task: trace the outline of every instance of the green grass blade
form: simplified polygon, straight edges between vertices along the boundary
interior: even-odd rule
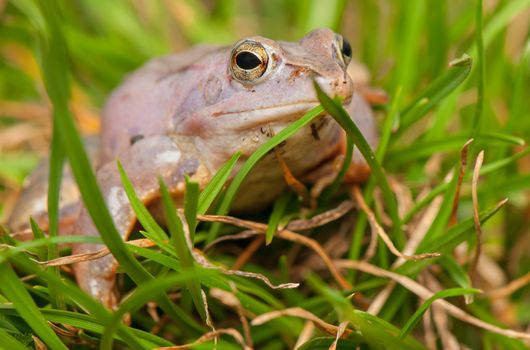
[[[415,202],[411,209],[407,212],[403,218],[403,223],[405,224],[409,222],[414,216],[416,214],[433,200],[437,196],[445,192],[449,187],[451,183],[442,183],[437,186],[432,190],[424,197],[419,201]],[[483,176],[494,172],[509,165],[518,160],[529,154],[530,154],[530,148],[525,148],[525,149],[511,156],[490,163],[485,165],[481,169],[481,175]],[[468,173],[464,178],[464,181],[471,179],[471,174]]]
[[[518,174],[508,177],[510,178],[505,178],[498,182],[494,183],[484,184],[480,190],[484,192],[479,195],[484,196],[487,194],[492,197],[496,199],[499,193],[503,193],[507,194],[516,192],[520,191],[524,191],[530,188],[530,174]]]
[[[20,342],[6,331],[5,330],[0,328],[0,338],[2,342],[1,348],[5,349],[16,350],[26,350],[30,349]]]
[[[229,281],[235,282],[237,287],[238,291],[250,294],[259,298],[274,308],[283,308],[286,306],[280,302],[271,294],[260,286],[254,281],[242,278],[238,278],[233,276],[229,279],[220,274],[221,275],[209,275],[207,279],[201,279],[200,283],[209,288],[220,288],[226,290],[230,290]],[[134,253],[154,261],[176,271],[180,272],[181,268],[178,260],[173,259],[148,249],[131,245],[130,248]],[[245,305],[249,307],[251,312],[266,312],[271,310],[271,307],[266,310],[262,307],[256,305],[256,301],[247,295],[245,298]]]
[[[66,152],[85,205],[97,229],[101,234],[101,238],[125,271],[138,284],[146,281],[152,277],[125,247],[121,237],[117,230],[109,213],[93,172],[82,142],[69,111],[67,104],[69,96],[69,86],[67,74],[66,46],[61,32],[60,9],[57,2],[40,1],[41,9],[47,28],[47,33],[42,33],[43,59],[43,70],[46,89],[54,107],[55,121],[62,145]]]
[[[458,296],[466,294],[472,294],[481,293],[481,291],[477,289],[469,288],[453,288],[451,289],[447,289],[436,293],[422,304],[409,319],[399,334],[399,338],[403,339],[410,334],[425,312],[426,312],[433,302],[439,299],[451,297]]]
[[[82,314],[58,310],[43,310],[43,315],[52,322],[63,323],[76,327],[92,331],[97,333],[102,334],[104,330],[101,320]],[[173,345],[172,343],[151,333],[137,329],[126,327],[121,328],[125,328],[141,342],[141,347],[149,349],[156,347],[160,347]],[[120,336],[118,331],[118,339],[123,339],[130,347],[131,344]]]
[[[472,123],[471,138],[475,138],[480,128],[481,124],[484,106],[484,88],[485,72],[483,30],[483,4],[482,0],[476,0],[476,20],[475,18],[476,26],[475,40],[477,51],[477,100],[475,112]]]
[[[408,0],[405,2],[400,2],[401,5],[397,7],[399,19],[401,24],[398,31],[394,32],[396,40],[395,43],[399,48],[396,52],[396,60],[401,63],[395,67],[396,71],[393,76],[393,87],[401,86],[405,94],[408,95],[416,81],[420,71],[419,66],[421,62],[419,54],[420,43],[417,39],[418,32],[423,31],[426,15],[425,13],[428,8],[426,0]],[[411,11],[412,7],[415,10]]]
[[[169,256],[162,254],[159,252],[146,248],[140,247],[133,245],[128,245],[128,249],[135,254],[143,257],[175,271],[178,272],[182,271],[181,264],[179,260]]]
[[[483,32],[484,47],[488,48],[497,36],[502,33],[516,14],[524,8],[530,6],[530,0],[514,0],[509,2],[508,2],[492,15],[488,20]],[[455,110],[457,105],[457,101],[463,90],[463,85],[461,84],[451,96],[443,102],[442,113],[440,113],[438,122],[439,122],[443,125],[456,114]],[[435,131],[440,137],[444,132],[443,128],[433,126],[431,131]],[[472,54],[473,57],[477,55],[476,41],[469,50]],[[469,17],[470,21],[477,17],[471,13]]]
[[[379,317],[363,312],[354,309],[349,300],[337,291],[331,288],[321,281],[314,275],[310,275],[308,279],[310,286],[328,302],[335,310],[337,321],[349,321],[354,328],[357,329],[361,337],[362,341],[368,344],[372,347],[386,349],[390,348],[395,349],[423,349],[425,348],[411,337],[407,337],[401,340],[397,335],[397,329],[392,325]]]
[[[193,259],[186,240],[182,222],[177,215],[176,208],[173,202],[170,194],[165,184],[162,179],[159,179],[161,196],[164,207],[164,212],[169,230],[171,234],[171,241],[173,242],[182,265],[185,268],[189,268],[193,266]]]
[[[472,219],[466,219],[448,230],[442,235],[438,237],[428,237],[418,246],[418,252],[425,251],[431,247],[436,249],[432,251],[438,251],[444,248],[454,248],[458,244],[467,239],[467,233],[474,228],[472,224]],[[481,224],[483,224],[499,211],[503,207],[499,206],[494,206],[494,207],[480,212],[479,218]]]
[[[437,153],[459,150],[462,146],[469,138],[469,132],[459,132],[454,135],[448,136],[442,138],[425,141],[415,141],[409,146],[402,148],[391,150],[388,154],[390,164],[401,164],[405,162],[427,157]],[[486,145],[495,145],[499,144],[514,145],[522,146],[526,142],[521,138],[503,133],[480,131],[475,136],[475,140],[483,142]]]
[[[119,325],[124,315],[129,312],[133,312],[152,299],[153,294],[158,290],[165,290],[187,282],[193,281],[197,282],[208,277],[208,275],[216,275],[213,270],[196,269],[177,274],[174,273],[151,281],[137,288],[134,293],[130,295],[127,299],[123,301],[118,309],[114,314],[111,321],[106,324],[100,345],[100,349],[112,350],[112,346],[114,338],[113,336]]]
[[[118,160],[117,164],[123,186],[133,209],[135,212],[139,221],[150,234],[152,239],[163,247],[165,245],[161,242],[168,239],[168,237],[151,215],[145,206],[136,194],[133,186],[119,161]],[[198,331],[202,331],[202,328],[193,318],[178,307],[165,295],[159,295],[163,299],[159,301],[162,308],[174,318],[181,321],[192,329]],[[124,244],[124,248],[129,254],[129,251]],[[149,279],[153,279],[152,275],[149,273]],[[147,280],[143,280],[144,283]]]
[[[523,150],[517,153],[502,159],[484,165],[481,169],[481,175],[485,175],[493,172],[507,166],[529,154],[530,154],[530,147],[528,147]]]
[[[321,106],[317,106],[309,111],[302,117],[288,126],[266,142],[253,153],[242,166],[237,174],[232,181],[218,209],[217,214],[220,215],[225,215],[228,211],[232,202],[234,199],[241,184],[256,163],[276,146],[297,132],[299,129],[308,124],[316,117],[323,112],[323,108]],[[209,232],[207,242],[213,241],[217,236],[221,225],[217,223],[214,223]]]
[[[351,164],[353,156],[354,147],[354,143],[352,137],[348,134],[346,138],[346,153],[345,153],[341,168],[335,178],[331,184],[322,195],[322,201],[325,202],[334,195],[339,188]]]
[[[160,177],[159,181],[166,220],[171,236],[171,240],[175,247],[181,263],[182,271],[183,272],[194,267],[194,261],[191,252],[192,247],[189,247],[185,235],[182,222],[177,214],[176,208],[166,185]],[[206,319],[206,314],[202,300],[200,283],[195,281],[191,281],[186,284],[191,296],[196,309],[204,323]],[[196,216],[195,212],[196,208],[198,191],[198,186],[195,182],[196,188],[189,196],[195,196],[195,200],[188,201],[188,206],[195,205],[195,209],[190,208],[188,213],[193,216],[194,221],[196,220]],[[192,187],[191,183],[187,182],[186,190]]]
[[[396,199],[393,192],[390,187],[383,168],[377,160],[373,151],[359,129],[342,106],[340,102],[332,100],[329,96],[327,96],[315,81],[314,86],[317,92],[317,95],[322,105],[331,116],[339,123],[352,139],[369,165],[372,171],[374,177],[380,186],[383,193],[384,199],[393,223],[393,229],[397,239],[401,244],[403,240],[399,215],[398,212]]]
[[[104,326],[101,321],[96,318],[86,315],[80,313],[58,310],[41,309],[42,314],[48,321],[63,324],[67,324],[74,327],[86,330],[100,334],[103,334],[104,330]],[[156,347],[160,347],[173,345],[172,343],[162,338],[148,332],[123,326],[120,328],[124,328],[138,339],[138,344],[136,346],[146,349],[151,349]],[[120,336],[118,331],[117,339],[123,340],[126,344],[130,346],[132,345],[125,339]]]
[[[401,103],[402,95],[402,91],[403,91],[401,87],[397,87],[392,99],[392,102],[388,111],[381,130],[379,143],[376,150],[375,155],[377,160],[381,163],[384,161],[388,148],[391,139],[393,135],[393,131],[398,124],[401,117],[399,110],[399,107]]]
[[[14,272],[8,262],[0,263],[0,289],[5,296],[13,303],[18,313],[27,323],[35,333],[46,345],[52,349],[68,349],[50,327],[38,309],[35,303],[25,288],[22,282]]]
[[[402,88],[398,87],[395,93],[389,110],[387,114],[381,130],[381,135],[378,147],[375,153],[376,158],[381,164],[385,159],[388,147],[392,134],[393,129],[399,119],[398,107],[401,101],[402,92]],[[352,234],[352,238],[348,256],[349,259],[358,260],[360,255],[362,242],[367,224],[367,218],[364,212],[360,212],[354,230]],[[370,178],[364,190],[364,198],[367,205],[372,205],[373,197],[373,191],[376,183],[374,178]],[[356,272],[357,271],[353,270],[349,272],[350,281],[354,279]]]
[[[492,17],[488,19],[487,24],[483,31],[483,42],[485,47],[489,47],[489,46],[496,36],[503,32],[517,14],[526,9],[530,6],[530,0],[512,0],[507,2],[503,8],[499,11],[492,14]],[[475,13],[475,18],[479,14]],[[478,44],[475,40],[475,45]]]
[[[430,204],[435,197],[444,193],[451,186],[452,182],[444,182],[436,187],[432,190],[424,197],[420,200],[414,203],[411,209],[404,215],[403,220],[403,225],[407,223],[421,210],[426,206]]]
[[[328,27],[338,32],[340,29],[340,25],[344,8],[346,4],[346,0],[329,0],[324,2],[316,1],[306,3],[307,19],[305,22],[304,31],[306,33],[316,28]]]
[[[42,238],[29,241],[21,243],[15,246],[11,246],[0,254],[0,263],[2,263],[12,256],[16,254],[30,250],[38,250],[51,244],[78,243],[101,243],[100,237],[78,236],[58,236],[60,237],[48,238]],[[11,245],[10,242],[6,244]]]
[[[190,238],[191,243],[193,244],[197,225],[197,212],[199,197],[199,187],[198,182],[190,181],[189,177],[186,177],[186,188],[184,200],[184,214],[188,225]]]
[[[455,284],[461,288],[471,288],[473,287],[469,276],[466,270],[450,255],[442,255],[438,261],[445,271],[446,270],[450,278]],[[465,295],[466,303],[470,304],[473,300],[473,295]]]
[[[61,147],[59,136],[56,125],[54,124],[51,145],[49,171],[47,204],[49,223],[49,236],[52,237],[58,236],[59,218],[59,197],[65,159],[66,155]],[[49,247],[48,254],[48,259],[55,259],[58,255],[57,247],[53,245]]]
[[[99,334],[102,334],[104,330],[104,321],[92,316],[77,312],[40,308],[39,310],[47,321],[71,326]],[[143,349],[151,349],[155,347],[167,346],[174,345],[166,340],[150,333],[128,327],[122,326],[119,328],[124,329],[138,339],[138,343],[129,343],[129,339],[116,335],[116,339],[122,340],[129,345],[133,345]],[[0,305],[0,315],[17,316],[16,310],[9,305]]]
[[[43,232],[33,218],[30,217],[30,225],[33,235],[33,240],[38,240],[45,239],[45,236]],[[38,247],[36,247],[36,252],[40,260],[44,260],[47,257],[46,248],[42,246]],[[51,245],[47,245],[47,249],[49,246]]]
[[[64,165],[67,156],[62,148],[56,123],[54,122],[50,150],[49,167],[48,190],[47,205],[49,224],[48,231],[49,237],[55,237],[59,235],[59,203],[61,184]],[[59,290],[55,291],[51,290],[50,294],[52,297],[52,305],[57,308],[64,309],[65,307],[63,298]],[[58,257],[58,249],[57,245],[51,244],[48,247],[48,261]],[[59,268],[51,268],[53,272],[59,275]],[[54,121],[57,119],[55,116]]]
[[[331,346],[335,341],[335,337],[316,337],[302,344],[297,350],[327,350],[331,348]],[[361,346],[362,341],[356,341],[349,339],[341,339],[338,343],[336,348],[333,349],[340,350],[355,349]],[[353,335],[349,337],[354,337]]]
[[[171,256],[176,258],[178,256],[173,246],[166,240],[161,240],[157,237],[159,236],[154,235],[149,231],[140,230],[139,233],[156,244],[161,250],[167,253]],[[128,246],[128,247],[130,251],[130,246]]]
[[[266,237],[266,243],[267,245],[271,243],[280,221],[284,214],[288,204],[291,198],[291,193],[287,192],[282,195],[276,200],[269,218],[267,229],[265,237]]]
[[[236,152],[216,173],[209,182],[205,189],[200,193],[198,203],[198,207],[197,212],[200,214],[205,214],[218,195],[222,190],[225,184],[233,169],[241,155],[241,152]]]
[[[168,239],[168,237],[164,231],[159,225],[149,212],[143,203],[138,197],[130,180],[124,170],[122,165],[120,161],[117,161],[117,165],[120,175],[121,180],[125,191],[130,203],[140,223],[143,227],[145,229],[158,240],[162,241]]]
[[[111,316],[110,312],[98,302],[79,289],[79,288],[70,281],[64,280],[54,274],[44,270],[34,262],[29,259],[23,254],[11,255],[10,259],[17,268],[29,274],[34,274],[40,277],[46,281],[46,283],[56,289],[63,291],[63,295],[79,306],[86,310],[95,317],[103,322],[106,320],[110,320]],[[119,335],[129,343],[140,349],[143,348],[133,335],[127,330],[120,327]]]
[[[428,42],[427,45],[427,57],[424,62],[429,64],[430,77],[437,77],[445,68],[449,45],[448,36],[449,32],[448,27],[447,15],[450,5],[446,2],[435,0],[428,0],[427,5],[429,9],[426,14],[426,26]]]
[[[460,58],[452,61],[450,64],[450,69],[442,76],[437,79],[432,83],[406,107],[400,113],[401,119],[399,127],[399,132],[403,131],[421,119],[430,110],[465,81],[471,71],[472,59],[469,55],[465,55]],[[420,108],[414,108],[422,102],[420,101],[427,101],[422,103]]]
[[[134,211],[139,222],[146,231],[140,231],[144,236],[157,244],[162,250],[172,253],[171,246],[167,243],[168,237],[164,230],[160,226],[153,217],[144,204],[136,194],[135,190],[120,161],[118,159],[117,165],[123,187],[133,210]]]
[[[133,280],[137,284],[142,284],[154,277],[134,258],[125,245],[111,218],[91,167],[79,135],[73,122],[67,106],[69,87],[65,69],[68,65],[66,59],[66,48],[61,33],[59,16],[60,10],[56,2],[41,1],[41,8],[48,27],[49,33],[42,33],[47,40],[42,40],[45,48],[43,66],[46,88],[53,103],[57,121],[57,127],[63,147],[66,151],[74,175],[86,207],[102,239],[122,268]],[[173,318],[183,320],[185,324],[198,331],[203,331],[201,327],[190,317],[178,309],[169,299],[166,295],[160,295],[158,300],[161,307]]]
[[[451,180],[448,185],[448,189],[445,191],[443,199],[439,209],[436,216],[432,222],[427,233],[424,238],[423,241],[431,240],[443,235],[448,225],[451,213],[453,206],[453,202],[456,191],[458,177],[456,174],[458,170],[458,166],[455,165],[454,174]]]
[[[467,240],[474,229],[474,223],[472,218],[469,218],[458,223],[437,237],[425,237],[418,247],[415,253],[420,253],[430,251],[435,251],[439,252],[446,251],[451,251],[459,244]],[[402,274],[411,275],[418,272],[423,268],[437,261],[439,259],[437,258],[414,262],[407,261],[395,271]],[[502,208],[502,205],[496,205],[496,206],[480,212],[479,217],[481,225],[482,225],[492,217]]]

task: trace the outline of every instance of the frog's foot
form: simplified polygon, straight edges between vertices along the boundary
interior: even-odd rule
[[[310,199],[309,192],[307,188],[303,183],[303,182],[296,178],[292,172],[277,147],[274,150],[276,158],[282,170],[283,176],[286,183],[289,187],[293,191],[300,197],[302,198],[305,204],[310,204]]]
[[[370,71],[367,66],[360,62],[353,59],[348,66],[347,71],[354,83],[354,95],[356,94],[360,95],[363,99],[371,105],[379,105],[388,103],[389,98],[387,93],[382,89],[374,87],[370,85],[372,78]]]
[[[367,163],[363,160],[361,161],[352,161],[344,177],[344,182],[347,184],[361,184],[367,181],[368,177],[370,176],[371,170]]]
[[[88,260],[74,264],[73,268],[77,282],[80,288],[86,292],[110,310],[116,309],[119,299],[116,284],[116,273],[118,265],[117,262],[112,255],[108,255],[94,260]],[[86,208],[83,209],[76,223],[75,231],[79,233],[81,232],[86,236],[98,236],[98,232],[94,225]],[[72,250],[73,255],[92,253],[104,248],[104,244],[96,244],[82,243],[73,245]],[[124,231],[123,237],[128,234]]]
[[[159,176],[163,179],[176,201],[180,201],[185,184],[185,176],[189,176],[195,181],[199,182],[200,186],[204,186],[204,180],[209,178],[206,168],[202,166],[197,152],[192,145],[168,136],[153,136],[137,141],[128,152],[120,156],[121,163],[132,184],[139,199],[147,205],[157,199],[159,195]],[[136,216],[126,195],[116,163],[113,159],[102,165],[97,172],[97,178],[108,209],[117,230],[123,239],[127,240],[136,222]],[[118,265],[115,259],[111,255],[98,259],[79,263],[74,266],[76,278],[80,287],[112,310],[119,300],[116,285],[116,273]],[[82,208],[81,213],[76,223],[75,232],[87,236],[100,236],[86,208]],[[100,244],[78,244],[73,247],[74,254],[95,252],[104,246]]]
[[[75,264],[74,269],[78,285],[84,290],[106,307],[111,310],[115,310],[117,307],[119,299],[119,295],[116,286],[116,272],[118,265],[115,259],[110,255],[94,260]]]
[[[360,85],[355,87],[355,92],[361,95],[370,105],[374,106],[387,104],[389,101],[389,97],[386,91],[382,89],[369,86]]]

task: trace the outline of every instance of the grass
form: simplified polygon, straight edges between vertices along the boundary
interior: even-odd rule
[[[245,343],[260,349],[292,349],[305,325],[305,316],[294,308],[305,309],[333,328],[344,322],[348,330],[355,330],[338,342],[337,349],[445,348],[450,337],[469,348],[524,349],[529,345],[512,333],[485,330],[469,320],[474,318],[503,328],[524,331],[529,325],[530,286],[503,293],[501,307],[487,294],[530,272],[529,233],[530,106],[526,98],[530,93],[530,28],[526,19],[530,10],[529,0],[495,1],[484,4],[480,1],[330,1],[326,7],[317,2],[224,0],[220,1],[49,1],[13,0],[0,4],[0,134],[0,211],[10,210],[13,196],[43,153],[47,130],[52,130],[49,198],[50,238],[43,238],[34,224],[35,241],[21,243],[3,234],[0,250],[0,340],[11,349],[25,349],[37,346],[37,338],[50,349],[129,348],[144,349],[190,343],[215,329],[233,328]],[[169,230],[160,227],[137,197],[125,171],[121,173],[126,191],[143,228],[139,235],[154,242],[150,248],[124,243],[114,227],[79,136],[93,132],[98,113],[107,95],[125,76],[149,58],[205,42],[230,43],[245,35],[259,34],[281,40],[297,40],[310,29],[325,26],[342,33],[351,41],[355,58],[365,63],[372,73],[372,84],[389,92],[391,102],[378,108],[381,142],[373,151],[336,101],[320,93],[321,105],[281,132],[243,162],[236,153],[201,192],[195,183],[187,181],[183,215],[177,215],[166,191],[161,191]],[[326,252],[360,264],[369,249],[371,228],[367,211],[309,230],[293,244],[281,234],[291,220],[332,210],[348,197],[347,188],[332,185],[313,211],[301,213],[294,195],[284,195],[267,211],[244,218],[252,222],[269,222],[265,243],[220,243],[215,250],[204,250],[207,243],[240,230],[232,225],[197,221],[197,214],[227,214],[241,184],[258,160],[318,115],[323,108],[335,117],[373,168],[373,176],[363,188],[363,196],[379,224],[399,250],[411,254],[440,252],[439,258],[407,262],[391,254],[380,239],[367,263],[393,274],[368,273],[364,264],[350,270],[346,280],[353,288],[339,287],[326,268],[314,262],[311,241],[324,247],[340,236],[346,248],[338,246]],[[100,241],[95,237],[57,237],[60,173],[65,160],[70,164],[86,205],[101,234],[101,239],[120,263],[123,289],[127,296],[115,311],[106,310],[76,286],[68,272],[34,262],[70,254],[59,243]],[[497,275],[478,270],[473,280],[467,272],[477,245],[475,214],[483,232],[482,259],[496,266]],[[431,304],[443,297],[468,314],[462,319],[450,314],[451,323],[433,325]],[[227,266],[239,265],[238,255],[250,254],[240,272],[204,268],[190,253],[187,239],[212,263]],[[334,335],[316,329],[299,349],[328,349],[334,341]],[[474,203],[471,194],[473,165],[480,149],[486,153],[478,184],[478,203]],[[462,164],[459,151],[471,135],[475,140],[469,153],[467,170],[457,195],[457,174]],[[403,287],[394,275],[420,282],[433,293],[419,297],[417,287]],[[223,334],[216,345],[221,349],[241,349],[239,338]],[[295,315],[275,317],[259,325],[252,324],[255,316],[288,309]],[[301,287],[270,289],[261,278],[270,278],[272,286],[297,281]],[[455,224],[451,218],[455,196],[459,202]],[[228,185],[227,180],[239,159],[238,173]],[[194,346],[200,349],[212,349],[212,340]],[[380,292],[387,287],[390,294],[383,299]],[[121,322],[127,314],[131,323]]]

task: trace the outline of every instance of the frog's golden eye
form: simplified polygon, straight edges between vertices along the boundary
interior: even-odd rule
[[[232,50],[230,68],[232,74],[234,78],[242,82],[251,82],[263,76],[267,69],[269,58],[266,50],[261,44],[255,41],[247,40],[242,42]]]
[[[349,64],[352,58],[352,49],[350,44],[349,41],[342,36],[341,35],[337,35],[337,40],[336,38],[338,45],[339,53],[342,60],[346,66]]]

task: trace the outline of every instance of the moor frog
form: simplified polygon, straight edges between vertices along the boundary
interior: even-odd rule
[[[243,39],[229,47],[198,46],[184,52],[152,60],[131,75],[111,95],[103,110],[101,136],[90,148],[92,162],[109,210],[119,231],[126,240],[137,221],[123,189],[116,162],[119,158],[132,182],[139,197],[155,212],[159,197],[158,175],[167,183],[177,203],[181,203],[186,174],[204,187],[222,164],[238,151],[242,153],[240,163],[277,132],[318,104],[313,85],[313,79],[330,95],[341,97],[348,112],[372,145],[377,142],[377,134],[370,106],[353,87],[367,83],[363,77],[356,78],[360,64],[352,63],[348,69],[352,54],[350,44],[341,36],[328,29],[316,29],[297,42],[281,42],[257,36]],[[329,115],[322,115],[281,145],[280,154],[296,178],[306,179],[330,165],[345,149],[345,133]],[[236,211],[255,211],[271,203],[287,187],[282,171],[274,154],[269,154],[258,163],[244,183],[232,207]],[[82,288],[109,307],[116,306],[115,276],[117,265],[111,255],[100,259],[76,264],[74,268],[77,281]],[[9,224],[14,231],[27,227],[28,217],[33,216],[45,229],[46,214],[47,165],[43,164],[26,182],[24,191],[11,216]],[[74,181],[66,169],[61,194],[61,231],[86,235],[99,235],[82,203]],[[349,174],[350,178],[363,179],[370,173],[365,161],[356,152]],[[97,244],[78,244],[73,246],[73,254],[101,249]]]

